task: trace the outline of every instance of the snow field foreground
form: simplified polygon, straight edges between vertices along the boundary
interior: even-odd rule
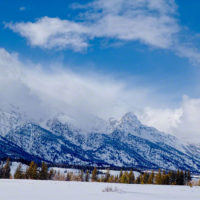
[[[94,183],[78,182],[51,181],[19,180],[10,180],[0,180],[0,199],[5,200],[45,200],[43,199],[50,200],[109,200],[200,200],[200,187],[178,186],[149,185],[140,185],[132,184],[134,185],[122,184]]]

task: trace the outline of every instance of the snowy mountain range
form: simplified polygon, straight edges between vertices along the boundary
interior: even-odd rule
[[[167,169],[177,169],[190,170],[194,172],[200,172],[200,147],[196,145],[184,143],[177,138],[171,135],[163,133],[154,128],[143,125],[134,114],[130,113],[125,114],[120,120],[111,119],[107,121],[95,117],[90,128],[81,128],[68,115],[61,113],[47,119],[37,122],[28,118],[18,109],[13,109],[9,111],[0,110],[0,159],[8,157],[15,159],[42,161],[57,164],[89,165],[106,166],[129,167],[144,169],[156,169],[160,168]]]

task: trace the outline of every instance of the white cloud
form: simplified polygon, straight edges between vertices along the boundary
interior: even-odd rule
[[[81,75],[65,69],[58,69],[57,65],[53,69],[48,69],[48,72],[44,70],[45,67],[32,64],[27,69],[27,63],[20,62],[16,54],[9,53],[3,49],[0,49],[0,96],[1,102],[6,102],[20,107],[30,114],[32,117],[47,116],[60,112],[66,112],[67,114],[87,116],[94,115],[105,119],[112,116],[118,118],[131,109],[133,110],[139,107],[135,105],[144,105],[148,95],[152,93],[151,89],[143,88],[136,86],[132,90],[127,89],[126,84],[106,75],[93,73],[91,72],[86,75]]]
[[[58,18],[54,18],[44,17],[35,22],[35,23],[30,22],[26,23],[9,24],[8,27],[9,27],[15,31],[18,32],[23,36],[27,38],[32,46],[39,46],[43,48],[72,48],[76,51],[79,51],[87,47],[88,45],[84,38],[84,34],[88,32],[86,27],[83,26],[83,25],[66,20],[62,20]]]
[[[163,48],[168,48],[173,42],[173,35],[178,32],[179,28],[177,24],[176,19],[171,15],[176,7],[173,1],[157,0],[150,1],[144,0],[138,0],[134,1],[130,0],[113,0],[109,1],[103,0],[98,0],[90,5],[95,11],[90,12],[87,17],[91,18],[96,18],[96,21],[93,25],[92,29],[96,37],[105,37],[118,39],[126,41],[130,41],[139,40],[144,43],[154,47]]]
[[[195,142],[199,142],[200,130],[200,114],[199,116],[200,110],[200,99],[193,99],[186,96],[187,97],[184,97],[181,108],[183,113],[180,119],[181,121],[177,127],[176,129],[177,133],[181,136],[186,140]]]
[[[146,107],[143,111],[143,112],[139,114],[139,117],[142,122],[150,126],[156,127],[158,129],[164,132],[169,133],[174,133],[174,129],[177,128],[177,127],[181,121],[180,119],[183,113],[181,108],[172,109],[166,108],[159,109],[159,108]]]
[[[172,134],[182,139],[187,142],[196,143],[200,143],[199,137],[200,137],[200,100],[199,98],[193,99],[195,98],[190,98],[186,96],[184,96],[181,104],[178,108],[172,109],[147,108],[142,112],[144,113],[140,113],[139,117],[143,123],[147,124],[147,125],[155,127],[164,132],[167,132]]]
[[[175,11],[176,7],[174,1],[158,0],[146,1],[148,0],[109,0],[111,1],[103,0],[97,0],[83,7],[87,10],[81,13],[84,22],[78,22],[54,18],[44,17],[34,22],[7,24],[8,27],[28,39],[28,40],[32,46],[38,46],[44,48],[70,48],[76,51],[82,50],[88,47],[89,41],[95,38],[100,38],[105,37],[109,39],[113,38],[124,41],[133,41],[138,40],[150,46],[161,48],[168,48],[173,44],[174,36],[179,30],[176,20],[172,15]]]
[[[126,88],[126,83],[114,79],[114,78],[99,74],[89,73],[89,75],[83,75],[75,73],[71,71],[56,68],[46,71],[43,66],[38,66],[33,63],[27,69],[27,64],[20,61],[16,53],[9,53],[4,49],[0,49],[0,109],[5,107],[6,104],[11,104],[19,107],[33,119],[45,118],[60,112],[63,112],[76,118],[81,124],[91,124],[91,114],[107,120],[110,116],[118,119],[125,113],[129,111],[135,112],[144,124],[155,127],[160,130],[166,132],[171,133],[178,137],[190,142],[199,142],[200,131],[200,99],[193,99],[188,97],[184,97],[182,103],[174,109],[166,107],[161,107],[159,94],[151,88],[141,87],[134,85],[131,90]]]
[[[185,35],[189,37],[178,22],[177,17],[177,6],[174,0],[108,0],[95,0],[90,2],[92,3],[82,5],[73,3],[72,8],[82,10],[79,14],[80,18],[79,22],[65,19],[45,17],[38,19],[34,22],[29,22],[9,23],[5,25],[27,39],[30,45],[48,49],[71,49],[74,51],[83,51],[87,49],[95,38],[101,38],[114,39],[123,42],[139,41],[151,47],[163,49],[168,49],[174,52],[179,56],[188,58],[193,64],[200,64],[200,53],[194,43],[189,45],[187,43],[187,39],[181,40],[181,35]]]
[[[198,65],[200,62],[200,53],[198,49],[194,47],[190,44],[191,45],[178,45],[176,48],[176,52],[180,57],[184,57],[189,59],[191,63],[196,64],[194,65]]]

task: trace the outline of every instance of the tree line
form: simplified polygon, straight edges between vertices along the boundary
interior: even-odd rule
[[[22,169],[22,165],[19,164],[15,172],[13,177],[11,177],[10,171],[10,161],[8,158],[5,164],[1,163],[0,166],[0,178],[4,178],[4,179],[8,178],[23,179],[49,180],[60,180],[69,181],[102,182],[116,183],[137,184],[151,184],[174,185],[189,185],[191,182],[191,176],[190,171],[184,171],[180,170],[174,171],[170,171],[166,172],[165,170],[161,171],[155,172],[154,171],[141,173],[139,176],[135,177],[133,170],[127,171],[120,171],[119,175],[111,175],[109,168],[104,175],[95,167],[91,170],[80,170],[78,174],[71,172],[67,172],[66,175],[52,169],[49,169],[48,165],[43,162],[39,167],[33,160],[25,170]]]
[[[23,171],[22,166],[22,164],[19,164],[14,174],[14,177],[11,177],[11,174],[10,161],[11,160],[7,159],[5,164],[1,163],[0,164],[0,178],[7,179],[11,178],[20,179],[34,179],[47,180],[51,180],[54,172],[52,171],[54,170],[49,170],[47,164],[43,162],[41,165],[41,167],[38,167],[37,164],[32,161],[29,166],[30,167],[27,167],[25,171]]]
[[[114,176],[110,174],[108,169],[105,175],[98,178],[98,173],[96,169],[96,167],[92,172],[92,176],[91,180],[93,181],[106,182],[117,183],[136,184],[151,184],[170,185],[189,185],[191,181],[191,176],[190,171],[184,171],[180,170],[174,171],[170,171],[168,172],[159,170],[157,174],[153,171],[149,173],[150,172],[145,172],[136,177],[131,169],[128,173],[128,171],[124,171],[124,172],[121,170],[119,175]]]
[[[192,179],[191,180],[191,176],[190,171],[181,171],[183,170],[172,171],[166,172],[165,170],[161,172],[161,170],[159,170],[158,173],[156,173],[153,171],[150,173],[146,173],[146,172],[137,177],[136,182],[136,183],[147,184],[153,184],[170,185],[189,185]]]

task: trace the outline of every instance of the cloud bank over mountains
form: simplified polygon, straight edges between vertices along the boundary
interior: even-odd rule
[[[31,118],[38,121],[42,118],[47,118],[58,113],[65,113],[74,118],[82,124],[91,124],[92,116],[96,116],[106,120],[110,117],[114,117],[118,119],[125,113],[131,111],[135,113],[144,124],[158,128],[159,130],[171,133],[188,141],[199,142],[196,138],[199,137],[199,123],[200,99],[192,99],[188,97],[184,97],[182,103],[178,107],[173,109],[160,107],[159,100],[159,96],[152,88],[143,88],[136,85],[129,89],[127,87],[128,83],[122,82],[106,75],[90,73],[89,75],[83,75],[61,68],[56,68],[46,71],[44,66],[32,63],[28,67],[26,62],[20,61],[16,53],[9,53],[4,49],[0,49],[0,100],[0,109],[7,109],[7,105],[10,104],[17,106]]]
[[[145,101],[143,101],[151,89],[140,88],[139,86],[131,89],[127,89],[126,84],[104,74],[87,73],[89,75],[82,75],[63,68],[58,68],[56,65],[53,69],[48,69],[43,66],[38,64],[22,62],[18,58],[17,54],[9,53],[4,49],[0,49],[0,91],[1,91],[0,95],[1,99],[12,104],[17,104],[21,107],[32,107],[34,112],[39,113],[47,111],[47,115],[57,112],[78,113],[76,115],[93,114],[103,118],[107,118],[111,116],[115,116],[119,117],[130,109],[129,100],[132,99],[133,105],[142,104],[144,105]]]

